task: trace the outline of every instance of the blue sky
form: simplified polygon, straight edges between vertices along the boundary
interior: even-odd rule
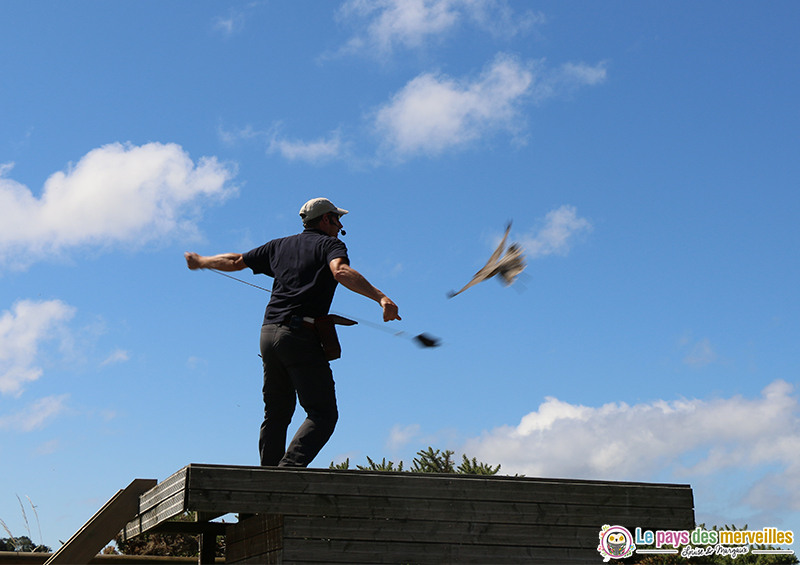
[[[335,434],[313,465],[384,458],[407,462],[428,445],[503,466],[501,472],[538,476],[691,483],[699,522],[800,530],[800,310],[797,254],[800,170],[800,6],[795,2],[560,3],[489,0],[353,0],[345,2],[33,2],[4,2],[0,22],[0,488],[0,516],[15,535],[27,535],[18,496],[38,542],[34,504],[44,543],[58,548],[113,494],[136,477],[163,479],[189,463],[257,465],[257,437],[262,411],[258,334],[268,294],[208,272],[187,271],[182,252],[241,252],[301,229],[298,212],[305,200],[323,195],[352,213],[344,218],[351,264],[398,304],[403,320],[386,326],[407,336],[426,331],[443,339],[443,346],[429,351],[366,324],[340,330],[344,358],[333,362],[341,417]],[[491,279],[448,301],[485,262],[511,219],[511,239],[526,247],[528,266],[520,283],[508,289]],[[381,309],[364,298],[339,288],[333,310],[378,324]],[[245,281],[269,286],[269,279],[242,272]]]

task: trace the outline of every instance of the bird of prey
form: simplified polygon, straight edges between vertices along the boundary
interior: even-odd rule
[[[523,255],[523,249],[516,243],[512,243],[503,255],[507,238],[511,228],[511,222],[509,222],[502,240],[484,267],[479,270],[473,277],[471,281],[459,291],[448,293],[448,297],[451,298],[471,287],[487,279],[499,274],[506,286],[511,285],[522,272],[526,265]]]

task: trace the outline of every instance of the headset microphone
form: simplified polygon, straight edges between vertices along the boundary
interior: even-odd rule
[[[346,231],[343,229],[341,229],[340,232],[342,236],[346,235]]]

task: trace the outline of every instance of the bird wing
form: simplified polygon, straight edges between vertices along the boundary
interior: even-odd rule
[[[498,273],[498,262],[505,247],[505,244],[511,228],[511,222],[509,222],[504,235],[500,243],[494,251],[487,262],[473,277],[470,282],[458,291],[449,293],[449,299],[461,293],[467,289],[487,279],[492,277]]]
[[[508,237],[511,227],[511,222],[509,222],[503,237],[500,243],[494,251],[493,253],[482,270],[494,267],[500,258],[505,246],[506,241]]]
[[[451,291],[448,295],[449,299],[463,292],[469,288],[488,278],[488,277],[484,275],[483,270],[482,270],[473,277],[471,281],[457,292],[453,292]]]

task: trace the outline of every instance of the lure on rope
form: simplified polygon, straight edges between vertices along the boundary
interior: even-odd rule
[[[441,340],[425,332],[416,335],[412,335],[402,330],[397,331],[370,321],[352,317],[349,318],[352,318],[358,322],[384,332],[389,333],[397,337],[402,337],[410,340],[420,347],[425,348],[434,348],[441,345]],[[332,313],[332,314],[342,316],[342,314],[336,314]]]

